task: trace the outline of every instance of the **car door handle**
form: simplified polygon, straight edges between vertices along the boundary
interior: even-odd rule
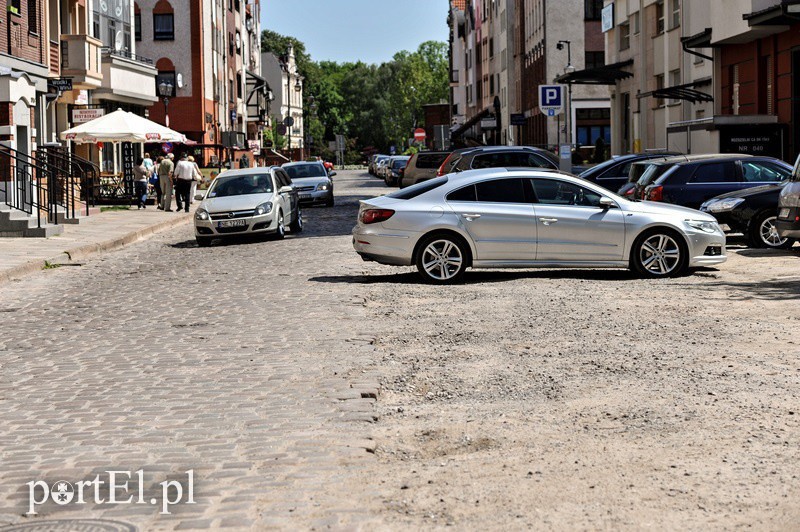
[[[464,213],[461,215],[469,221],[471,221],[474,219],[480,218],[481,216],[481,214],[474,213],[470,214],[468,213]]]
[[[558,222],[558,218],[540,218],[540,220],[544,225],[548,226],[552,224],[554,224]]]

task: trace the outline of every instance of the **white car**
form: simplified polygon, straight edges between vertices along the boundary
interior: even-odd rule
[[[294,233],[299,233],[304,227],[297,194],[288,175],[279,167],[258,167],[224,172],[215,179],[205,195],[199,195],[195,198],[202,201],[195,213],[195,231],[197,244],[202,247],[210,245],[213,239],[232,235],[255,234],[272,234],[278,239],[283,239],[287,226]]]

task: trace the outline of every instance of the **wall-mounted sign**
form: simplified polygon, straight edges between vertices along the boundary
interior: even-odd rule
[[[488,118],[485,118],[481,119],[480,123],[481,129],[495,129],[497,126],[497,122],[496,118],[492,117]]]
[[[783,158],[783,128],[781,124],[771,124],[769,125],[751,125],[744,127],[739,126],[719,127],[720,135],[720,153],[735,153]]]
[[[261,147],[258,141],[256,140],[248,140],[248,146],[251,152],[255,155],[259,155],[261,151]]]
[[[526,118],[524,114],[520,113],[518,114],[510,114],[510,124],[513,126],[526,126]]]
[[[134,174],[133,170],[135,163],[135,153],[133,143],[129,142],[121,142],[122,162],[122,166],[124,181],[125,193],[132,196],[134,193]]]
[[[611,3],[603,8],[601,12],[601,31],[604,33],[610,30],[614,27],[614,3]]]
[[[54,78],[47,80],[48,92],[64,92],[72,90],[72,78]]]
[[[72,123],[77,125],[91,121],[101,117],[105,115],[105,110],[101,109],[72,109]]]

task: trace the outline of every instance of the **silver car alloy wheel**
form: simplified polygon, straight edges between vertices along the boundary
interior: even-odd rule
[[[461,268],[463,261],[463,257],[460,248],[450,240],[442,239],[431,242],[423,251],[422,260],[422,265],[427,274],[432,278],[439,280],[449,280],[456,276]]]
[[[763,243],[769,247],[779,247],[786,243],[787,238],[781,238],[778,233],[776,224],[777,216],[772,216],[766,218],[761,224],[759,228],[759,234]]]
[[[285,233],[284,217],[283,216],[282,212],[279,212],[278,216],[277,227],[277,231],[278,235],[282,237]]]
[[[667,275],[674,271],[680,263],[681,259],[681,251],[679,245],[671,236],[663,234],[656,234],[647,238],[640,246],[640,260],[643,267],[652,274],[657,275]]]

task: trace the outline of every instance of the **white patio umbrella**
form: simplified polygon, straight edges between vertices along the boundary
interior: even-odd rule
[[[60,135],[62,140],[71,140],[78,144],[104,142],[134,142],[138,143],[151,142],[172,142],[185,143],[188,139],[182,134],[138,115],[119,109],[109,114],[64,131]]]

